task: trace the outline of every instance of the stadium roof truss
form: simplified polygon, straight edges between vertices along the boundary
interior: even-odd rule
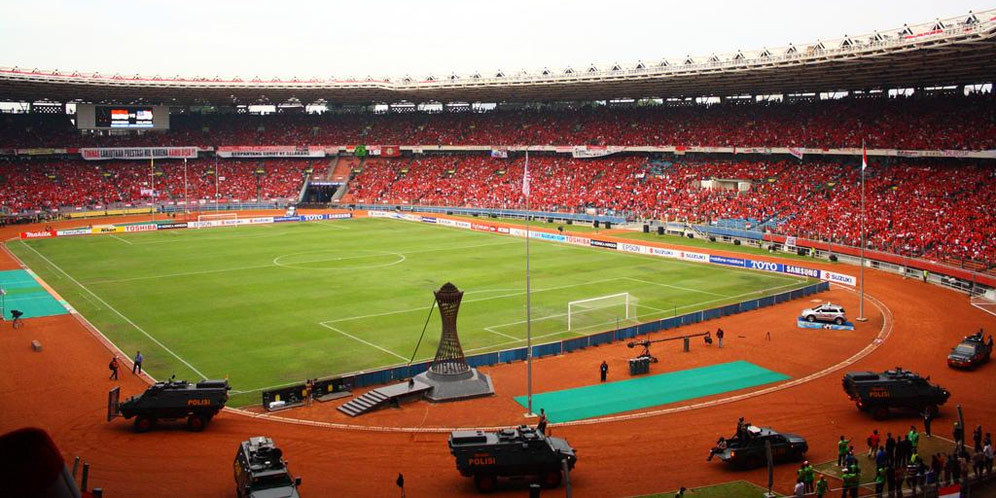
[[[568,67],[558,70],[476,73],[462,77],[458,75],[351,80],[321,79],[240,79],[129,76],[0,67],[0,100],[166,104],[170,105],[283,103],[293,101],[308,103],[357,104],[411,102],[538,102],[607,100],[621,98],[752,95],[938,86],[991,82],[996,71],[996,8],[982,12],[874,33],[776,48],[645,62]]]

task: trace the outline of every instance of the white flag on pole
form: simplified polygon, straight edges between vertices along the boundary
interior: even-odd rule
[[[524,196],[529,197],[530,193],[530,177],[528,167],[528,151],[526,154],[525,168],[524,169],[522,184],[522,192]]]
[[[867,167],[867,154],[865,148],[863,144],[862,161],[862,171],[864,171]]]

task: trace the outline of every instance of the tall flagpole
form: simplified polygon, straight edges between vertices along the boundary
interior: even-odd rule
[[[530,235],[529,220],[530,216],[529,212],[530,208],[530,178],[528,170],[528,147],[525,154],[525,166],[523,178],[523,192],[526,198],[526,303],[527,349],[527,416],[534,416],[532,405],[532,367],[531,328],[530,276],[530,254],[529,249]]]
[[[865,170],[867,167],[867,156],[864,142],[863,141],[862,154],[861,179],[861,222],[860,227],[861,233],[860,242],[861,246],[860,251],[861,260],[860,269],[860,287],[859,316],[855,319],[862,322],[867,320],[864,313],[865,289],[865,281],[864,277],[865,263],[865,220],[866,216],[865,203]]]
[[[219,181],[220,171],[217,154],[215,160],[215,169],[216,185],[215,208],[217,213],[220,209],[219,202],[220,204],[219,185]]]
[[[189,203],[188,190],[187,167],[187,158],[184,158],[184,221],[187,221],[188,215]]]
[[[155,223],[156,205],[157,197],[156,193],[155,184],[155,179],[154,158],[150,158],[150,162],[152,194],[152,222]]]

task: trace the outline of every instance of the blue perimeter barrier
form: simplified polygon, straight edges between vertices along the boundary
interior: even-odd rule
[[[565,353],[603,344],[626,340],[638,336],[721,317],[728,316],[765,307],[829,290],[829,282],[820,282],[802,288],[779,294],[695,312],[586,336],[533,346],[533,357],[537,358]],[[425,371],[430,367],[432,361],[426,361],[407,366],[397,366],[379,370],[345,375],[339,378],[356,387],[361,387],[398,381]],[[517,348],[474,355],[465,357],[471,367],[480,367],[526,360],[526,347]]]

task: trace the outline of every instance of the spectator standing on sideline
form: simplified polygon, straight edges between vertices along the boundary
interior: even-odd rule
[[[801,479],[797,479],[797,481],[794,487],[793,494],[794,497],[802,498],[805,494],[804,485]]]
[[[964,431],[960,423],[956,420],[953,426],[953,439],[955,440],[956,446],[964,443]]]
[[[867,456],[871,458],[875,456],[879,447],[881,440],[880,436],[878,433],[877,429],[874,429],[872,433],[868,436],[866,441],[868,448]]]
[[[607,362],[603,360],[603,361],[600,366],[600,378],[601,382],[606,382],[608,367]]]
[[[930,438],[931,436],[931,423],[934,415],[930,407],[926,407],[923,412],[922,415],[924,427],[924,431],[925,437]]]
[[[885,467],[879,466],[877,469],[875,479],[875,489],[876,497],[881,498],[885,484],[886,480],[886,473],[887,471]]]
[[[907,436],[907,438],[910,442],[913,451],[916,452],[918,447],[919,434],[916,429],[915,426],[911,425],[910,430]]]
[[[718,347],[721,348],[723,347],[723,339],[725,335],[725,334],[722,328],[718,328],[716,334],[718,342]]]
[[[845,436],[841,435],[838,444],[838,449],[837,466],[841,468],[844,464],[844,461],[847,455],[849,440],[845,439]]]
[[[142,355],[140,351],[137,351],[135,358],[134,356],[133,374],[142,374],[142,364],[144,360],[144,356]]]
[[[821,474],[819,479],[816,483],[816,494],[817,498],[824,498],[829,488],[828,482],[823,474]]]
[[[885,449],[887,461],[891,466],[894,462],[895,458],[896,445],[896,441],[891,432],[887,432],[887,438],[885,444]]]
[[[974,452],[981,452],[983,447],[982,442],[982,426],[978,424],[973,432]]]
[[[109,368],[111,372],[109,380],[118,380],[118,374],[119,364],[118,359],[115,355],[109,363]]]
[[[815,470],[808,460],[803,462],[803,479],[804,489],[805,493],[809,494],[814,492],[814,488]]]

